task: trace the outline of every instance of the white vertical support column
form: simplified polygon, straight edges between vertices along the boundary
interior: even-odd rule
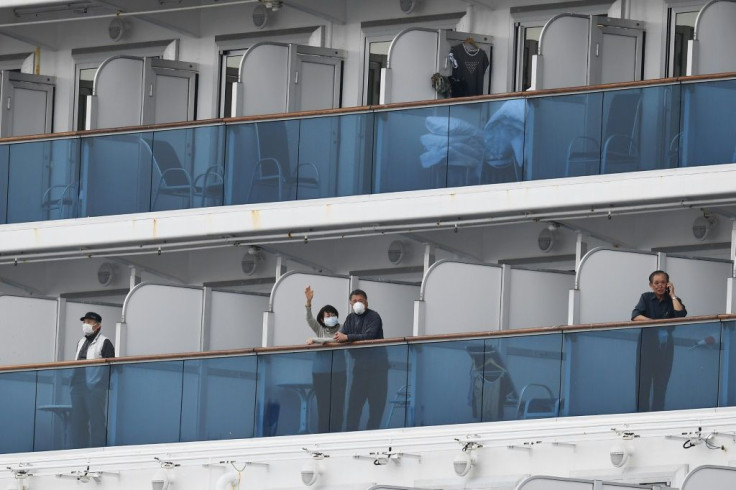
[[[575,270],[578,270],[582,259],[587,252],[587,242],[585,241],[586,235],[579,231],[576,234],[576,239],[575,256],[576,254],[575,263]]]
[[[508,330],[509,328],[510,309],[511,299],[511,275],[512,271],[511,266],[507,264],[503,264],[502,267],[501,290],[500,297],[499,322],[499,330]]]
[[[141,282],[141,279],[135,266],[130,266],[129,269],[129,289],[132,290],[135,286]]]
[[[360,281],[359,277],[351,275],[349,278],[349,289],[348,294],[354,290],[359,288]],[[369,301],[370,303],[370,298]]]
[[[658,252],[657,255],[657,270],[662,270],[666,272],[667,263],[666,262],[667,257],[666,253],[662,252]],[[676,281],[676,277],[672,279]]]
[[[726,313],[731,314],[736,310],[736,288],[734,284],[736,280],[736,220],[732,220],[730,260],[732,261],[732,267],[731,276],[727,280],[727,296]]]
[[[433,244],[427,243],[426,242],[424,250],[423,269],[425,275],[428,269],[435,261],[435,248]]]
[[[414,303],[413,328],[413,336],[419,336],[424,335],[426,330],[426,303],[422,300],[415,300]]]
[[[268,347],[273,345],[273,334],[275,322],[275,316],[273,311],[266,311],[263,313],[262,338],[261,347]]]
[[[286,268],[284,264],[284,258],[280,255],[276,255],[276,262],[275,279],[278,280],[285,272]]]
[[[117,322],[115,325],[115,340],[114,344],[116,357],[123,357],[127,355],[126,342],[127,322]]]
[[[580,289],[572,289],[569,291],[568,304],[568,325],[575,325],[580,323]]]
[[[65,298],[59,297],[57,299],[56,323],[54,343],[54,363],[63,360],[63,352],[64,340],[63,336],[64,329],[63,329],[66,316],[67,302]]]
[[[211,328],[211,324],[210,320],[211,316],[212,288],[208,287],[204,287],[202,291],[202,304],[200,330],[200,350],[203,352],[210,350]]]
[[[231,117],[236,117],[244,115],[242,110],[243,104],[243,90],[244,90],[242,82],[234,82],[232,85],[231,112]]]

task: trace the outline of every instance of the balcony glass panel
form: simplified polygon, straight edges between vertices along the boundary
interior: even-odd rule
[[[106,365],[44,371],[39,373],[38,380],[35,445],[37,450],[98,447],[104,447],[107,443],[107,410],[110,367]]]
[[[82,139],[81,216],[102,216],[150,211],[151,195],[152,133],[133,133],[128,134],[101,136]]]
[[[295,200],[297,195],[299,134],[300,120],[291,120],[232,125],[227,125],[227,146],[225,167],[226,171],[225,204],[240,204]]]
[[[28,372],[12,372],[0,373],[0,390],[3,394],[4,403],[0,404],[0,449],[0,453],[27,452],[33,451],[34,433],[34,423],[36,404],[36,371]]]
[[[557,334],[486,339],[483,366],[483,380],[482,403],[483,421],[543,418],[559,416],[560,404],[560,391],[562,334]]]
[[[80,141],[76,139],[60,139],[54,140],[16,144],[10,146],[7,215],[7,223],[14,223],[73,218],[78,216],[79,150]]]
[[[522,181],[525,112],[526,104],[521,98],[512,100],[451,106],[446,140],[448,164],[447,173],[447,187]]]
[[[736,386],[733,381],[736,377],[736,321],[723,322],[722,331],[721,362],[720,373],[719,400],[719,406],[736,406]]]
[[[373,192],[378,193],[440,188],[446,187],[447,181],[450,122],[449,117],[449,106],[413,109],[376,113],[375,148],[374,152],[375,158]]]
[[[481,422],[482,379],[484,352],[484,341],[480,339],[466,341],[414,344],[409,347],[411,369],[409,387],[409,400],[410,404],[406,426],[426,426],[477,422]]]
[[[347,405],[345,418],[345,430],[349,431],[404,427],[409,404],[408,357],[408,345],[394,345],[389,346],[353,348],[347,351]]]
[[[164,131],[153,132],[152,149],[151,210],[155,211],[175,209],[183,209],[222,205],[224,184],[224,143],[225,129],[223,125]]]
[[[256,400],[256,375],[257,361],[256,356],[190,360],[184,361],[184,377],[181,422],[181,441],[218,440],[254,437],[254,420]]]
[[[373,113],[305,119],[301,120],[299,136],[299,158],[297,199],[304,199],[371,194],[371,182],[373,159]]]
[[[679,140],[680,166],[696,166],[736,162],[734,155],[736,151],[735,137],[736,119],[736,80],[726,80],[682,85],[682,125]]]
[[[673,167],[677,167],[677,152],[671,152],[670,145],[678,133],[679,111],[679,84],[670,86],[642,88],[603,92],[603,115],[602,140],[599,145],[601,164],[601,173],[605,174]]]
[[[639,411],[675,410],[713,407],[717,406],[721,324],[718,322],[706,324],[642,329],[640,365]]]
[[[593,331],[570,333],[564,336],[562,407],[560,412],[564,415],[591,415],[617,413],[637,412],[638,363],[639,355],[640,329],[624,329],[620,330]]]
[[[0,196],[7,196],[8,184],[9,151],[10,145],[0,145]],[[7,199],[0,199],[0,224],[3,224],[7,222]]]
[[[270,436],[314,433],[318,432],[317,422],[320,417],[324,417],[324,413],[319,414],[317,409],[325,407],[325,397],[330,397],[330,373],[332,362],[332,352],[326,350],[258,356],[258,396],[259,404],[257,408],[256,430],[257,436]],[[318,393],[321,399],[316,400]],[[329,401],[326,408],[329,410]]]
[[[524,145],[524,180],[535,180],[573,176],[600,174],[600,152],[603,93],[594,93],[540,97],[527,99],[526,134]]]
[[[179,442],[182,402],[182,379],[183,361],[166,361],[143,363],[113,365],[111,370],[108,439],[109,445],[147,444],[167,442]]]

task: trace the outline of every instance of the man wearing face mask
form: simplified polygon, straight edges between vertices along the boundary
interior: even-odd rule
[[[379,428],[386,402],[388,363],[387,354],[384,347],[350,349],[350,354],[353,359],[353,377],[349,395],[346,430],[360,430],[359,424],[364,405],[368,403],[369,411],[366,429],[370,430]],[[378,313],[368,308],[367,294],[363,290],[357,289],[350,293],[349,299],[352,312],[346,318],[341,328],[334,336],[334,340],[338,342],[349,342],[367,340],[383,339],[382,319]]]
[[[106,402],[109,379],[107,366],[91,366],[89,367],[78,367],[74,369],[71,381],[71,444],[72,448],[100,447],[105,445],[106,439]],[[78,343],[76,351],[76,360],[84,360],[116,357],[113,343],[101,333],[102,318],[98,313],[88,312],[81,319],[83,336]]]

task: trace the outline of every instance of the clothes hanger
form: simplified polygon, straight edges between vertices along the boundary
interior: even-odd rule
[[[474,48],[479,49],[479,47],[476,42],[472,36],[468,36],[464,41],[464,43],[469,44],[474,47]]]

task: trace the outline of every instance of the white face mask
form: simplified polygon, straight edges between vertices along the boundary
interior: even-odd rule
[[[366,309],[365,305],[361,302],[355,302],[352,307],[353,311],[356,315],[362,315],[366,310]]]
[[[87,323],[83,323],[82,325],[82,329],[85,336],[88,336],[92,334],[94,330],[92,325]]]
[[[326,327],[333,327],[337,325],[338,323],[338,317],[334,316],[329,316],[331,317],[324,317],[323,321]]]

